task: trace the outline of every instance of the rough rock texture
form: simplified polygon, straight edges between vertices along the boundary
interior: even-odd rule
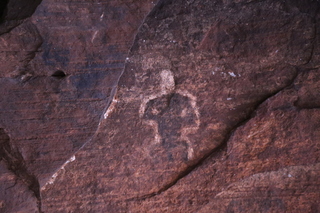
[[[319,168],[320,86],[319,1],[231,0],[216,1],[200,0],[121,1],[63,1],[43,0],[33,15],[11,30],[1,35],[1,89],[2,93],[0,121],[1,147],[1,178],[4,190],[0,198],[0,207],[6,212],[159,212],[319,212]],[[4,199],[7,194],[17,199]]]
[[[56,1],[44,0],[30,18],[21,21],[13,17],[14,21],[18,20],[20,24],[13,29],[1,35],[1,57],[0,84],[2,97],[0,103],[0,126],[9,138],[7,144],[15,149],[8,149],[5,153],[9,156],[16,156],[14,162],[24,167],[11,165],[11,161],[5,161],[9,170],[16,174],[16,178],[26,183],[26,187],[37,197],[39,209],[41,209],[41,196],[40,190],[50,179],[81,147],[92,139],[104,114],[110,103],[110,96],[113,96],[119,77],[123,71],[126,56],[133,42],[137,30],[146,15],[154,5],[151,1],[95,1],[91,2],[83,1]],[[19,1],[9,1],[7,7],[9,12],[11,2],[24,7]],[[1,26],[5,28],[10,19],[6,15],[6,21]],[[4,203],[4,211],[9,211],[6,206],[12,206]],[[8,187],[13,184],[4,182]],[[24,190],[17,187],[16,191]]]

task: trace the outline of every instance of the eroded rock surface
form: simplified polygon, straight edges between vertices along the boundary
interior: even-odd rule
[[[147,1],[104,1],[84,2],[44,0],[31,18],[1,37],[14,43],[3,43],[3,68],[1,72],[3,92],[1,126],[10,139],[11,150],[22,158],[26,174],[36,178],[39,189],[32,191],[43,212],[306,212],[317,212],[319,208],[317,202],[320,196],[317,178],[319,174],[319,76],[319,3],[315,1],[208,1],[204,0],[178,1],[163,0],[158,2]],[[33,190],[21,176],[15,174],[17,179]],[[8,170],[14,173],[15,169],[7,165]]]
[[[132,44],[138,28],[147,14],[154,5],[153,1],[95,1],[91,2],[83,1],[43,1],[31,17],[27,17],[20,13],[15,17],[12,12],[18,12],[15,7],[22,8],[27,12],[26,2],[9,0],[3,13],[4,21],[0,27],[6,32],[1,35],[1,58],[0,83],[2,97],[0,103],[1,111],[0,118],[0,128],[4,129],[10,140],[10,146],[15,147],[14,151],[23,161],[25,172],[36,179],[37,191],[30,191],[37,197],[39,208],[41,208],[40,188],[44,186],[51,181],[51,177],[66,164],[79,149],[94,137],[105,112],[109,105],[119,78],[123,70],[127,54]],[[7,26],[11,19],[17,26],[11,30]],[[15,173],[16,168],[7,168]],[[32,5],[30,1],[28,7]]]

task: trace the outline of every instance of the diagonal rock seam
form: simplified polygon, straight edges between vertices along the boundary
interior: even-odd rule
[[[42,203],[40,191],[40,184],[37,177],[29,172],[27,168],[26,163],[23,157],[18,148],[13,145],[10,141],[10,137],[3,128],[0,128],[0,161],[4,161],[9,171],[11,171],[17,178],[14,185],[6,189],[11,188],[15,186],[18,180],[21,180],[29,189],[33,193],[37,200],[37,205],[39,213],[42,213]],[[39,49],[43,43],[43,39],[38,30],[36,26],[30,22],[28,23],[38,36],[39,42],[33,51],[28,52],[28,58],[24,66],[25,72],[29,63],[34,59],[36,53]],[[0,24],[6,25],[5,21],[6,21],[4,16],[7,15],[7,7],[10,1],[8,0],[1,4],[1,17]],[[30,79],[30,74],[26,72],[27,73],[21,73],[21,78],[22,82]],[[8,33],[16,27],[25,22],[22,20],[14,27],[12,27],[5,31],[0,34],[1,35]],[[41,2],[40,0],[38,4],[34,5],[33,10],[27,17],[23,17],[24,20],[29,17],[33,14],[37,7]]]
[[[25,184],[26,184],[29,189],[33,193],[37,200],[37,204],[39,213],[42,213],[41,207],[42,203],[40,191],[40,184],[38,179],[35,175],[30,173],[27,168],[26,163],[23,157],[17,148],[12,144],[11,144],[9,135],[5,131],[4,129],[0,128],[1,141],[0,142],[0,159],[4,161],[10,171],[14,173],[17,177],[19,179]],[[28,52],[28,59],[23,67],[26,71],[28,65],[34,58],[36,53],[39,49],[43,43],[43,39],[38,30],[37,26],[29,22],[28,22],[36,32],[37,36],[38,36],[39,42],[33,51]],[[23,83],[28,80],[32,79],[32,74],[24,71],[21,75],[21,82]],[[18,180],[16,180],[15,184],[8,188],[14,187]]]
[[[22,155],[16,147],[10,142],[10,138],[3,128],[0,128],[0,138],[1,136],[0,145],[0,160],[3,160],[7,166],[8,169],[16,175],[17,179],[21,180],[24,184],[26,184],[30,191],[32,191],[37,200],[37,204],[39,212],[42,213],[41,206],[41,202],[40,185],[38,179],[32,174],[27,169],[25,161]]]
[[[218,152],[225,149],[227,146],[228,141],[229,141],[233,134],[238,128],[243,126],[252,118],[253,118],[255,113],[260,106],[271,98],[275,96],[280,93],[280,92],[293,86],[294,83],[301,71],[299,69],[289,82],[288,84],[274,92],[269,95],[256,103],[252,111],[248,113],[248,116],[238,123],[233,127],[229,131],[225,136],[223,142],[218,146],[212,149],[195,163],[187,168],[183,171],[171,182],[162,187],[156,192],[149,193],[141,196],[129,198],[124,201],[142,201],[156,196],[168,190],[172,187],[182,179],[187,176],[197,168],[201,166],[206,160],[214,156]],[[315,45],[317,30],[316,14],[313,18],[314,24],[315,35],[314,35],[312,43],[312,47],[310,55],[307,61],[301,65],[306,65],[310,63],[314,54]],[[299,66],[293,66],[297,69]],[[299,108],[295,104],[294,107]],[[320,10],[318,7],[317,12]],[[310,68],[307,70],[311,70]]]
[[[256,112],[262,104],[263,104],[271,98],[275,96],[280,93],[280,92],[293,86],[294,83],[299,74],[299,72],[297,72],[292,78],[288,84],[281,88],[271,94],[268,95],[257,103],[255,105],[251,112],[249,112],[246,118],[239,122],[228,131],[225,136],[223,141],[220,145],[216,147],[211,150],[201,158],[194,164],[190,166],[179,174],[173,181],[167,184],[161,188],[156,192],[150,193],[142,196],[130,198],[129,198],[124,201],[142,201],[156,196],[168,190],[172,187],[178,182],[182,179],[189,175],[192,172],[199,167],[208,159],[214,156],[218,152],[225,149],[227,145],[228,142],[232,136],[235,131],[240,127],[244,126],[247,122],[253,118]]]
[[[106,107],[102,110],[102,113],[100,117],[99,122],[96,129],[94,133],[78,150],[71,154],[69,159],[73,156],[74,156],[82,149],[94,139],[97,135],[100,129],[101,124],[103,120],[108,119],[104,117],[106,116],[104,115],[106,114],[113,101],[115,101],[116,94],[118,89],[118,84],[125,70],[126,66],[124,66],[117,80],[115,85],[112,89],[109,97],[106,103]],[[143,19],[140,26],[138,27],[135,35],[133,39],[133,41],[135,41],[137,36],[140,29],[143,25],[146,19],[153,11],[161,0],[157,0],[154,4],[155,6],[150,11]],[[54,173],[55,174],[56,174],[67,164],[63,164],[62,166],[57,169]],[[128,51],[126,55],[128,56],[132,49],[134,44],[132,44]],[[46,182],[45,186],[47,184]]]
[[[32,76],[32,73],[28,72],[28,66],[31,61],[35,58],[37,52],[39,52],[39,50],[41,47],[43,43],[43,38],[40,33],[36,25],[29,21],[28,23],[35,32],[39,41],[37,45],[35,46],[33,51],[28,52],[27,57],[28,55],[28,57],[23,68],[24,68],[20,74],[20,79],[23,83],[31,79],[32,78],[34,78],[34,76]]]

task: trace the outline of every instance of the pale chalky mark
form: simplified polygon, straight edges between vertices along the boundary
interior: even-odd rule
[[[181,139],[185,141],[186,141],[186,142],[188,146],[187,156],[188,160],[191,160],[193,158],[194,154],[193,144],[192,143],[188,136],[188,134],[193,133],[191,132],[196,132],[198,129],[198,127],[186,127],[181,130]]]
[[[95,38],[96,38],[97,35],[99,31],[100,30],[96,30],[93,34],[91,41],[91,43],[93,43]]]
[[[188,136],[189,134],[196,133],[199,128],[200,124],[200,115],[199,110],[197,106],[197,98],[188,91],[179,89],[177,93],[190,99],[190,104],[192,108],[196,118],[194,126],[185,127],[181,129],[181,134],[180,138],[185,141],[188,145],[188,152],[187,150],[188,161],[194,157],[194,152],[193,145],[191,141]],[[175,89],[175,85],[174,76],[170,70],[166,69],[160,72],[160,76],[161,80],[160,89],[161,89],[159,93],[153,94],[143,98],[139,110],[139,115],[141,119],[145,112],[147,103],[151,100],[155,99],[168,94],[174,93]],[[154,137],[155,144],[159,144],[161,141],[161,137],[159,133],[159,128],[157,122],[152,120],[147,120],[146,123],[154,129],[155,139]],[[182,117],[189,113],[187,109],[183,109],[181,115]]]
[[[229,75],[233,77],[237,77],[237,75],[233,72],[228,72]]]
[[[171,92],[175,89],[174,75],[173,74],[170,70],[164,70],[160,72],[161,82],[161,93],[162,95],[167,94]]]
[[[100,17],[100,21],[102,21],[104,17],[104,11]]]
[[[160,68],[161,69],[168,69],[168,70],[172,68],[171,60],[161,55],[153,54],[155,53],[149,53],[151,54],[147,54],[142,57],[141,63],[142,67],[141,65],[142,70],[146,71],[149,70]]]
[[[188,134],[196,133],[198,131],[200,124],[200,115],[199,110],[197,106],[197,97],[193,95],[189,92],[187,90],[183,90],[179,89],[178,91],[177,89],[177,93],[181,95],[189,98],[190,102],[191,105],[195,115],[196,115],[196,119],[195,121],[196,125],[194,126],[184,127],[181,131],[181,139],[182,139],[187,142],[188,146],[188,160],[192,159],[194,155],[194,151],[192,142],[191,141],[188,136]],[[183,110],[182,113],[185,113]]]
[[[199,110],[197,106],[197,100],[196,96],[192,95],[191,93],[186,90],[182,90],[181,89],[177,90],[177,93],[181,95],[189,98],[190,99],[190,103],[193,109],[196,116],[196,122],[198,128],[200,125],[200,115]]]
[[[161,89],[159,93],[150,95],[146,97],[142,97],[142,102],[140,106],[139,113],[140,118],[143,117],[145,111],[146,105],[149,101],[160,97],[164,95],[172,93],[175,89],[174,75],[173,74],[170,70],[163,70],[160,72],[161,82],[160,87]]]
[[[161,97],[161,95],[156,95],[154,94],[147,97],[143,98],[142,97],[142,101],[139,109],[139,117],[142,118],[145,112],[146,106],[149,101],[155,99],[159,97]]]
[[[159,133],[158,123],[156,121],[152,120],[145,120],[147,121],[143,121],[152,128],[154,132],[154,144],[160,144],[161,140],[161,137]]]
[[[50,185],[54,183],[56,179],[59,175],[62,172],[60,171],[64,171],[65,170],[65,166],[71,162],[75,161],[76,157],[75,159],[75,155],[74,155],[66,161],[58,170],[58,171],[53,174],[49,180],[50,181],[47,181],[45,185],[42,188],[41,186],[41,190],[45,190],[47,185]]]
[[[114,110],[116,105],[118,101],[114,98],[111,103],[110,105],[104,114],[104,119],[108,119],[107,118],[113,110]]]

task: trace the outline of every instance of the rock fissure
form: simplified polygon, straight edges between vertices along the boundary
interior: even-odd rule
[[[94,134],[75,152],[70,155],[70,159],[73,155],[74,156],[82,149],[92,141],[96,136],[99,132],[101,123],[104,122],[102,121],[108,118],[104,115],[106,115],[107,111],[114,101],[116,97],[116,95],[118,88],[118,84],[121,78],[124,73],[125,69],[125,67],[124,67],[121,72],[116,81],[115,85],[111,90],[110,96],[108,97],[106,105],[102,112],[101,116],[99,118],[99,122],[95,131],[94,130]],[[136,32],[140,32],[139,31],[139,30],[143,25],[145,21],[145,20],[152,11],[152,9],[143,19],[141,23]],[[63,168],[64,168],[65,164],[58,168],[54,174],[58,174],[59,171]],[[129,48],[129,49],[126,55],[127,56],[128,56],[134,44]],[[134,42],[136,39],[137,33],[136,33],[133,39]],[[154,5],[157,5],[157,3],[154,3]],[[47,182],[45,185],[46,185],[49,183]],[[157,2],[161,0],[156,1]]]
[[[18,179],[16,177],[14,184],[13,185],[6,188],[5,190],[11,189],[12,188],[16,186],[18,181]]]
[[[8,170],[12,172],[16,175],[17,178],[14,185],[6,189],[12,188],[17,183],[18,179],[22,181],[25,185],[26,184],[30,191],[32,191],[34,195],[37,199],[39,212],[41,213],[41,203],[40,186],[38,180],[34,175],[30,173],[26,167],[25,161],[24,161],[23,157],[17,148],[12,144],[11,144],[9,135],[2,129],[0,128],[1,141],[0,148],[0,156],[7,166]]]

